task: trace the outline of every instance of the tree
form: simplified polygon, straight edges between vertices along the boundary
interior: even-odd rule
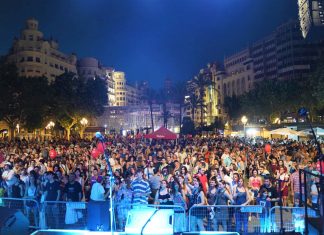
[[[183,120],[182,125],[183,125],[182,129],[182,133],[183,135],[187,135],[189,134],[194,135],[195,133],[195,127],[194,123],[190,117],[184,117]]]
[[[162,90],[164,89],[160,90],[157,96],[157,103],[161,105],[162,105],[162,111],[163,125],[166,129],[168,126],[168,121],[172,116],[169,110],[167,110],[167,104],[170,99],[170,97],[166,94],[164,90]]]
[[[195,112],[198,107],[199,103],[200,103],[199,98],[196,94],[192,93],[191,95],[190,93],[189,99],[189,103],[188,103],[184,106],[189,107],[190,107],[191,111],[191,115],[192,115],[191,119],[194,123],[195,117]]]
[[[14,136],[14,131],[17,124],[21,124],[24,120],[23,116],[22,101],[22,80],[18,76],[17,69],[14,64],[7,63],[5,58],[1,58],[0,65],[0,119],[5,121],[9,128],[10,137],[13,138]]]
[[[189,88],[190,89],[192,93],[196,93],[196,91],[198,91],[199,105],[198,105],[200,112],[200,127],[203,127],[204,123],[204,114],[206,111],[205,99],[206,93],[206,87],[211,86],[215,85],[214,84],[209,73],[203,72],[201,72],[197,75],[199,76],[195,76],[190,85]]]
[[[312,91],[312,97],[314,97],[319,109],[320,109],[324,108],[324,61],[323,63],[324,58],[322,57],[316,65],[314,70],[315,71],[310,74],[310,85],[311,89],[308,89],[308,91]]]
[[[70,138],[71,128],[78,123],[84,117],[90,118],[96,116],[100,116],[104,111],[104,107],[107,103],[108,98],[107,93],[106,82],[100,78],[96,77],[95,79],[87,79],[77,76],[73,73],[64,73],[56,78],[52,85],[53,93],[53,107],[55,115],[59,123],[66,131],[68,140]]]
[[[48,81],[46,77],[34,77],[30,78],[22,78],[22,99],[24,114],[25,123],[24,121],[24,127],[29,130],[39,129],[43,126],[45,121],[49,114],[50,108],[50,94],[51,92],[49,86]]]
[[[155,101],[157,96],[155,90],[150,88],[144,90],[142,96],[142,100],[146,102],[149,106],[150,114],[151,124],[152,128],[152,132],[154,132],[154,126],[153,109],[153,104]]]
[[[14,131],[17,125],[18,125],[29,130],[33,130],[41,127],[48,113],[49,107],[49,87],[47,78],[43,77],[33,77],[27,78],[18,76],[16,65],[5,62],[7,61],[3,57],[0,62],[0,90],[1,94],[0,101],[0,118],[6,122],[9,128],[11,138],[14,137]]]
[[[225,97],[224,102],[224,107],[226,110],[231,119],[236,119],[240,117],[241,115],[241,106],[240,99],[235,95],[234,94],[231,98],[230,96]]]
[[[185,97],[188,93],[186,86],[184,85],[185,83],[185,81],[183,81],[176,83],[172,88],[172,98],[173,102],[179,105],[179,111],[180,131],[180,135],[182,132],[182,110],[185,105]]]

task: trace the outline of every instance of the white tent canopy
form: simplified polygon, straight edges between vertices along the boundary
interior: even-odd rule
[[[305,134],[303,133],[301,133],[297,131],[293,130],[289,128],[281,128],[274,130],[270,131],[270,134],[281,135],[292,135],[301,136],[305,136]]]
[[[316,136],[324,136],[324,130],[323,128],[315,127],[314,129],[313,127]],[[312,135],[311,129],[306,129],[298,132],[299,133],[304,133],[306,135]]]

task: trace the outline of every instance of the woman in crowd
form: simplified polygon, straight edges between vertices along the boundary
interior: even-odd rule
[[[279,170],[277,173],[276,178],[278,182],[279,187],[278,188],[278,192],[279,196],[281,193],[282,201],[283,206],[287,206],[288,190],[289,180],[289,176],[285,171],[284,167],[282,165],[279,169]]]
[[[167,180],[162,180],[161,183],[160,189],[158,191],[155,196],[155,199],[154,204],[165,205],[172,205],[174,204],[171,197],[169,187],[168,189],[168,184]]]
[[[29,179],[25,186],[25,193],[24,197],[31,200],[26,201],[25,207],[26,209],[27,214],[27,218],[30,218],[30,213],[32,212],[34,219],[35,225],[37,226],[39,220],[38,217],[38,209],[39,211],[38,204],[36,203],[38,200],[39,188],[36,181],[35,174],[31,173],[34,171],[31,171],[30,175],[29,173]]]
[[[218,223],[222,224],[223,230],[223,231],[227,231],[227,223],[229,219],[229,215],[228,208],[226,207],[229,203],[233,204],[234,202],[232,197],[229,191],[227,190],[225,181],[223,180],[222,180],[218,182],[218,187],[215,196],[214,200],[214,204],[215,206],[219,205],[222,207],[214,207],[214,213],[213,217],[214,231],[219,231],[218,228]]]
[[[257,169],[253,169],[252,171],[252,175],[249,179],[249,187],[251,190],[253,194],[254,198],[256,198],[260,189],[260,188],[262,184],[262,178],[258,175],[258,171]]]
[[[235,215],[236,225],[236,231],[238,231],[238,232],[242,231],[242,225],[243,227],[243,231],[245,234],[248,230],[248,214],[244,212],[242,211],[244,211],[243,207],[247,205],[251,202],[251,198],[248,189],[244,186],[244,182],[242,178],[239,178],[238,183],[233,189],[233,196],[236,205],[240,205],[241,207],[236,209]]]
[[[185,231],[186,227],[185,211],[187,210],[187,204],[185,200],[181,191],[181,187],[179,182],[176,179],[171,185],[171,199],[176,207],[174,208],[175,214],[174,225],[175,223],[175,233]],[[182,209],[178,208],[180,207],[184,208]]]
[[[207,212],[205,208],[199,207],[199,206],[206,205],[206,200],[205,195],[203,191],[203,186],[202,184],[197,177],[193,177],[193,184],[192,191],[190,197],[190,207],[194,206],[198,206],[198,207],[192,209],[191,212],[191,222],[190,220],[191,231],[205,231],[204,223],[203,221],[207,214]]]

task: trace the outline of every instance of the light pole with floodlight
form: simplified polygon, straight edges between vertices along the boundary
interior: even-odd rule
[[[244,138],[246,138],[246,125],[248,120],[246,116],[243,116],[241,119],[242,124],[243,122],[244,130]]]
[[[83,138],[83,133],[88,123],[88,120],[86,118],[82,118],[80,122],[82,126],[81,129],[80,137]]]

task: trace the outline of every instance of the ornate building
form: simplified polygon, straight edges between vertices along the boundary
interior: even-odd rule
[[[42,32],[38,30],[38,21],[34,19],[27,19],[26,26],[21,32],[20,37],[14,40],[13,45],[8,54],[8,61],[16,64],[20,76],[30,77],[45,76],[51,81],[57,76],[62,74],[65,72],[71,72],[76,73],[76,65],[77,59],[75,54],[67,55],[59,51],[59,46],[57,42],[51,39],[47,40],[44,37]]]

